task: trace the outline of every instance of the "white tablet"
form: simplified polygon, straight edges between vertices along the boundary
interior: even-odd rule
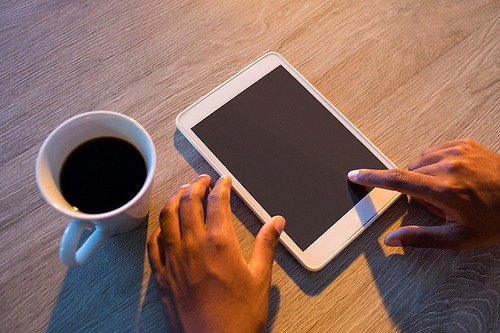
[[[350,183],[346,176],[349,170],[363,168],[384,169],[395,168],[394,164],[386,157],[303,77],[277,53],[268,53],[208,94],[180,114],[176,120],[177,126],[183,134],[220,175],[231,175],[233,182],[233,188],[264,224],[274,215],[282,215],[286,220],[286,226],[280,240],[305,268],[314,271],[320,269],[345,247],[398,198],[399,193],[376,188],[372,190]]]

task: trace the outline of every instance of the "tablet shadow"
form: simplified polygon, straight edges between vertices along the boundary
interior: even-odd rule
[[[329,285],[364,252],[363,240],[357,238],[345,249],[320,271],[316,272],[312,272],[307,270],[279,243],[275,253],[275,259],[285,272],[306,295],[315,295],[319,294]],[[177,128],[174,137],[174,146],[185,159],[198,174],[207,173],[214,179],[219,177],[216,172],[194,148]],[[257,217],[239,197],[233,191],[231,194],[231,202],[232,212],[255,238],[263,224]],[[370,226],[368,230],[372,229],[370,237],[378,238],[378,236],[373,234],[375,229],[380,235],[390,224],[390,219],[379,218],[376,222],[379,227],[374,229]],[[359,200],[367,193],[366,189],[351,185],[351,187],[346,180],[346,185],[349,189],[353,199]]]
[[[128,331],[137,324],[141,313],[141,298],[143,279],[145,248],[149,216],[137,228],[129,232],[113,235],[102,244],[86,263],[79,267],[68,269],[47,330],[49,332],[86,332],[94,330],[105,332],[123,332]],[[80,240],[80,246],[92,232],[86,230]]]
[[[347,176],[346,175],[346,180],[348,191],[350,195],[350,196],[354,206],[355,205],[365,197],[373,188],[368,187],[354,183],[347,178]]]
[[[391,249],[382,244],[384,235],[397,224],[405,225],[440,225],[444,221],[436,217],[406,196],[402,196],[380,217],[319,272],[312,272],[305,270],[282,245],[278,245],[275,255],[276,262],[304,293],[311,296],[318,295],[362,255],[378,291],[374,301],[381,300],[386,313],[400,332],[442,331],[449,332],[463,331],[478,332],[497,331],[500,323],[500,246],[489,247],[459,252],[435,249],[403,248]],[[199,173],[207,173],[217,177],[215,172],[194,149],[178,130],[174,138],[176,148],[193,168]],[[231,197],[232,211],[252,235],[256,236],[262,224],[249,208],[233,193]]]
[[[344,272],[350,266],[361,256],[366,255],[366,251],[371,251],[369,244],[377,245],[379,247],[378,240],[384,232],[392,225],[395,216],[399,216],[406,209],[404,201],[400,198],[380,217],[369,226],[344,249],[319,271],[315,272],[307,271],[285,248],[284,251],[276,254],[275,258],[278,263],[304,293],[310,296],[318,295]],[[382,255],[379,250],[376,256]]]

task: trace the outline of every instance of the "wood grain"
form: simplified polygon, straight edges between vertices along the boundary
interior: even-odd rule
[[[158,223],[158,214],[166,199],[180,186],[193,180],[199,172],[217,175],[177,130],[174,121],[177,114],[267,51],[278,51],[332,102],[393,161],[403,169],[426,148],[449,139],[472,137],[500,154],[500,2],[493,0],[451,1],[340,0],[196,1],[121,0],[64,2],[66,1],[3,1],[0,5],[0,187],[0,330],[6,332],[135,332],[168,331],[152,281],[146,251],[146,241]],[[461,252],[423,249],[394,249],[383,246],[383,236],[400,225],[442,223],[412,201],[402,198],[321,272],[306,272],[281,245],[277,248],[270,300],[268,332],[500,332],[500,246]],[[38,192],[34,175],[36,155],[44,139],[58,124],[76,114],[93,110],[111,110],[132,116],[150,132],[158,153],[158,165],[149,217],[136,231],[111,237],[84,266],[68,270],[58,259],[59,240],[69,220],[49,207]],[[245,256],[249,256],[260,222],[236,195],[232,195],[233,222]]]

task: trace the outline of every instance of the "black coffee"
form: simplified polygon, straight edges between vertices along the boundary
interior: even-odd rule
[[[60,176],[60,185],[63,196],[69,203],[81,212],[92,214],[108,212],[122,206],[132,199],[140,190],[145,182],[147,171],[144,159],[139,151],[131,144],[121,139],[110,137],[100,137],[86,142],[74,149],[68,156],[63,165]]]

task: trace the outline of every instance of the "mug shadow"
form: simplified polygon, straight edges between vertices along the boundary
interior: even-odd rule
[[[113,235],[102,244],[86,263],[79,267],[69,268],[61,288],[60,293],[47,329],[48,332],[86,332],[94,330],[98,327],[100,331],[111,332],[121,332],[130,331],[137,323],[141,315],[141,299],[143,280],[145,249],[149,216],[135,229],[129,232]],[[79,247],[91,233],[90,229],[84,232],[80,240]]]

